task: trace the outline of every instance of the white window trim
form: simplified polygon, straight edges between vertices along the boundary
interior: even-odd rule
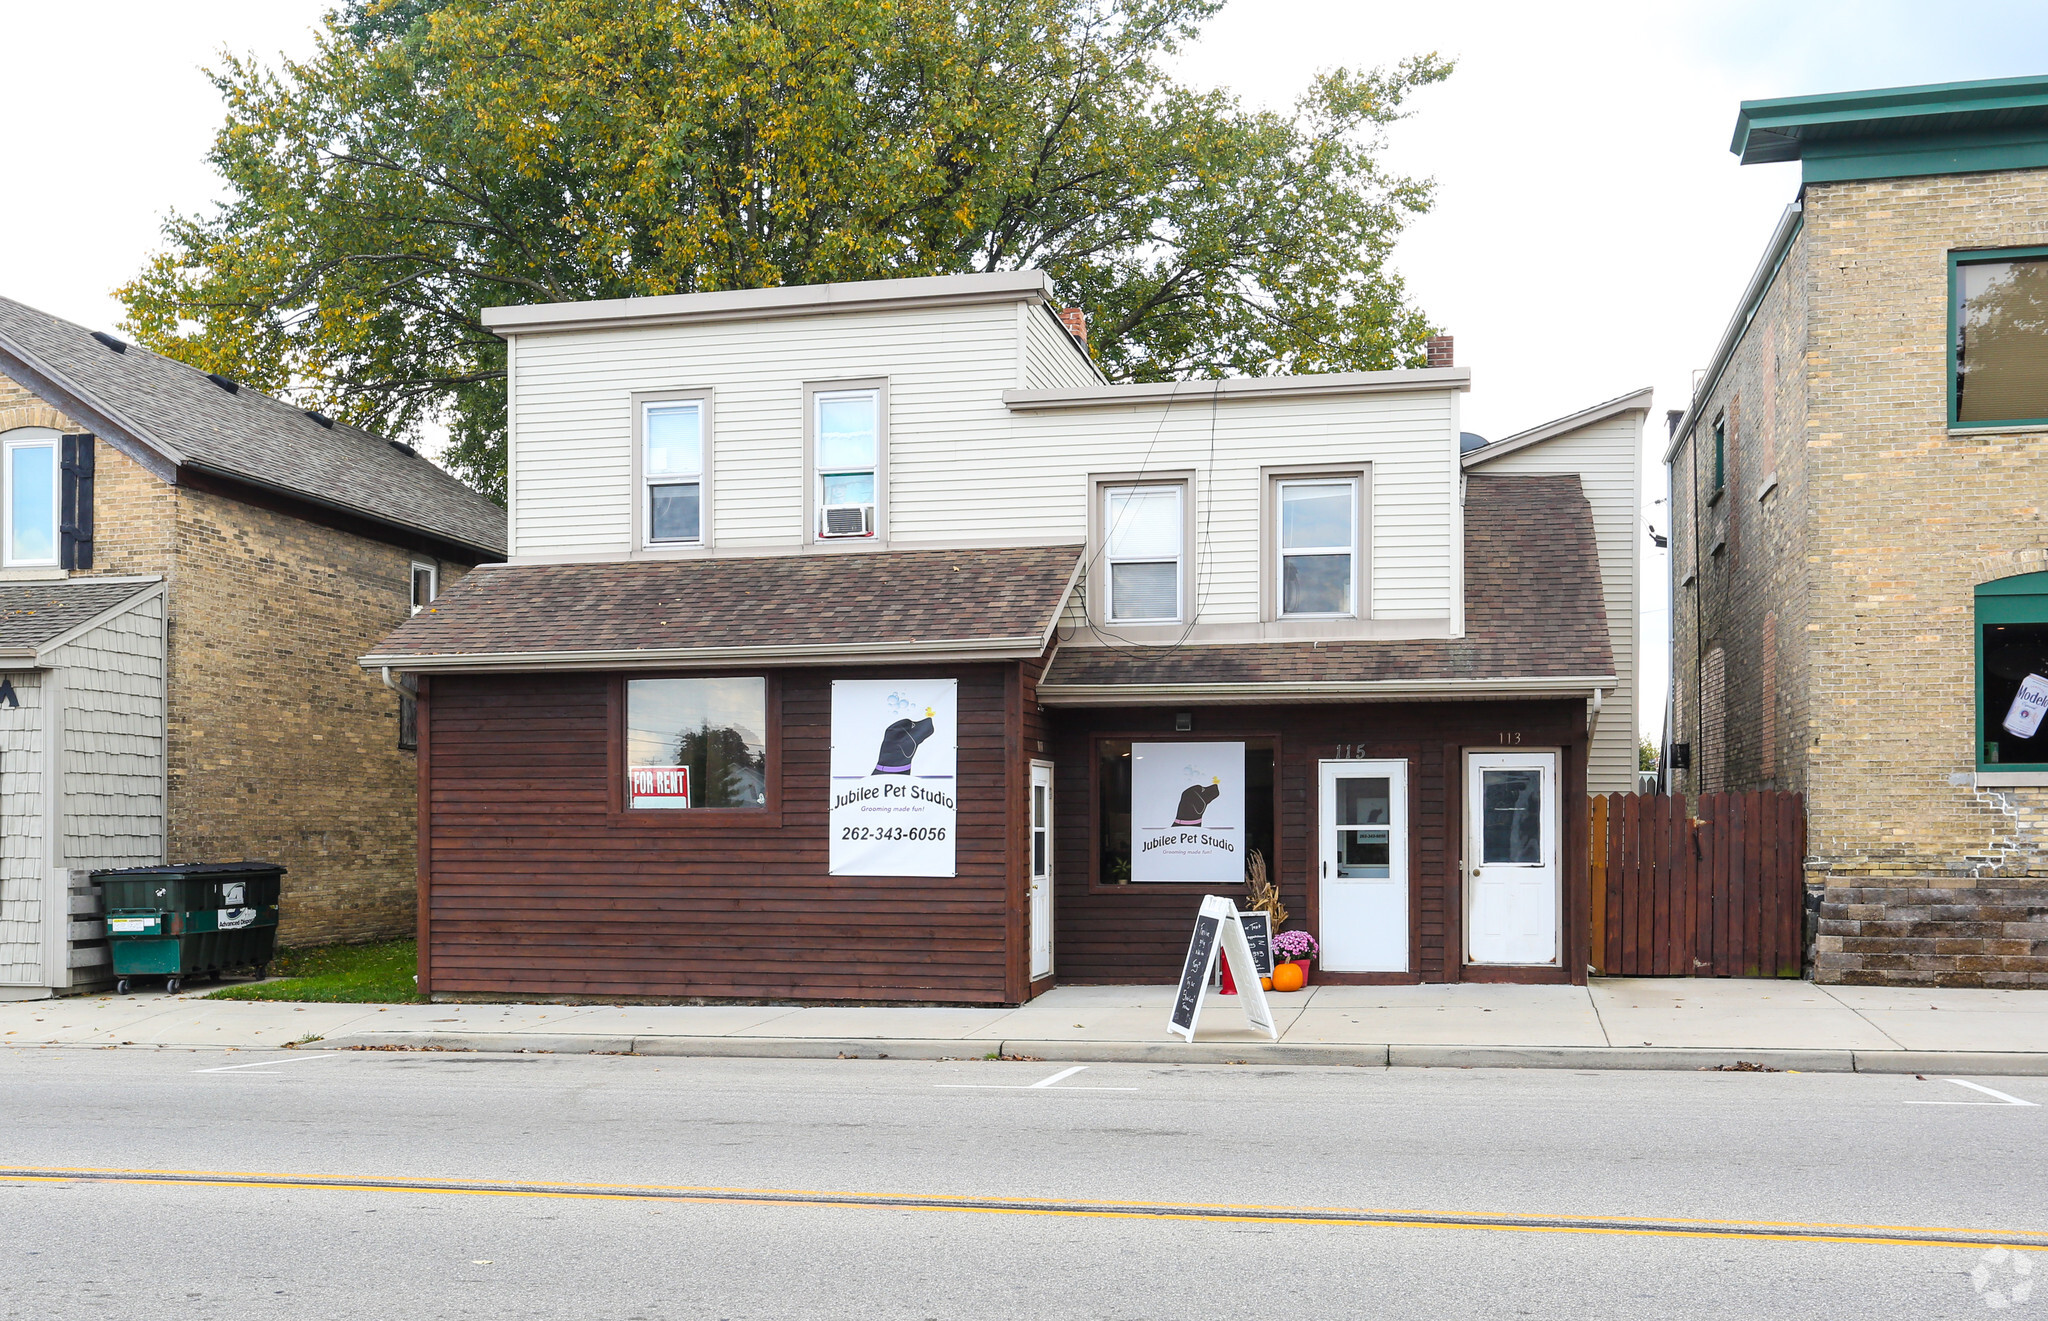
[[[1260,618],[1266,624],[1314,629],[1318,626],[1356,619],[1362,621],[1371,619],[1372,546],[1371,535],[1371,464],[1342,466],[1300,464],[1262,467],[1260,474],[1262,508],[1260,594]],[[1314,552],[1283,552],[1281,544],[1280,487],[1286,482],[1351,481],[1354,492],[1351,611],[1340,615],[1283,614],[1284,554]]]
[[[803,456],[805,484],[803,542],[807,548],[819,550],[870,550],[888,545],[889,530],[890,407],[888,378],[875,377],[807,382],[803,384]],[[823,472],[818,468],[818,410],[821,399],[866,393],[875,396],[876,419],[875,514],[871,536],[821,536]]]
[[[1358,618],[1360,563],[1358,527],[1362,517],[1361,501],[1362,483],[1357,475],[1305,476],[1277,476],[1272,480],[1275,548],[1273,558],[1271,587],[1277,618],[1285,620],[1318,620]],[[1284,491],[1290,485],[1339,484],[1347,485],[1351,494],[1351,544],[1316,547],[1288,547],[1284,545]],[[1285,609],[1285,568],[1288,557],[1304,555],[1330,556],[1342,554],[1350,559],[1349,590],[1345,609],[1334,612],[1290,612]]]
[[[438,596],[439,577],[438,564],[418,561],[413,561],[410,566],[408,594],[414,598],[411,605],[410,613],[415,615],[419,613]],[[423,571],[429,575],[429,591],[425,601],[417,600],[416,593],[418,574]]]
[[[1090,476],[1089,542],[1096,571],[1090,573],[1090,616],[1102,626],[1123,629],[1178,629],[1184,627],[1190,616],[1191,592],[1196,579],[1194,526],[1195,482],[1192,470],[1160,473],[1116,473]],[[1108,500],[1111,492],[1141,486],[1166,486],[1180,488],[1183,532],[1178,565],[1175,617],[1122,620],[1112,618],[1108,545]]]
[[[55,568],[62,563],[61,501],[62,481],[62,433],[46,427],[24,427],[10,430],[0,437],[0,563],[9,568]],[[52,452],[50,501],[52,538],[52,554],[47,558],[26,559],[13,556],[14,528],[13,456],[18,449],[47,446]]]
[[[664,555],[702,553],[713,545],[714,511],[713,501],[715,392],[708,388],[683,388],[636,392],[631,395],[631,488],[632,492],[631,543],[635,554]],[[699,489],[699,534],[696,540],[654,540],[650,534],[650,476],[646,470],[646,416],[649,408],[666,404],[695,404],[700,416],[700,463],[696,479]]]

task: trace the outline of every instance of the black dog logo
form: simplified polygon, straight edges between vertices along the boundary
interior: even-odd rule
[[[906,718],[894,721],[885,729],[873,774],[909,775],[917,749],[934,733],[933,708],[927,707],[924,718],[914,722]]]
[[[1207,807],[1220,796],[1219,777],[1213,777],[1209,786],[1193,785],[1184,790],[1180,797],[1173,825],[1178,826],[1197,826],[1201,824]]]

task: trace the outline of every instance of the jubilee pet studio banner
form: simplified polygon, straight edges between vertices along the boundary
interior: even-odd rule
[[[1132,881],[1137,882],[1199,882],[1238,885],[1244,880],[1244,800],[1245,744],[1241,742],[1135,743],[1132,749]]]
[[[957,680],[834,680],[832,686],[829,872],[833,875],[950,877],[955,875],[957,740]]]

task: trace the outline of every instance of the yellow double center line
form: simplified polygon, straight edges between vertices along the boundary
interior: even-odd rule
[[[421,1193],[446,1195],[941,1211],[1005,1215],[1546,1233],[1837,1243],[1888,1246],[1931,1246],[2048,1251],[2048,1231],[1736,1220],[1695,1220],[1616,1216],[1556,1216],[1393,1209],[1123,1201],[715,1187],[301,1175],[273,1173],[71,1167],[0,1167],[0,1180],[20,1182],[149,1184],[195,1187]]]

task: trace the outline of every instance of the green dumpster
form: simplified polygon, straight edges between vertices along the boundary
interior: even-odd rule
[[[163,976],[171,992],[193,977],[218,977],[226,971],[245,968],[261,978],[274,953],[283,867],[263,862],[142,867],[93,872],[102,894],[117,994],[127,994],[136,976]]]

